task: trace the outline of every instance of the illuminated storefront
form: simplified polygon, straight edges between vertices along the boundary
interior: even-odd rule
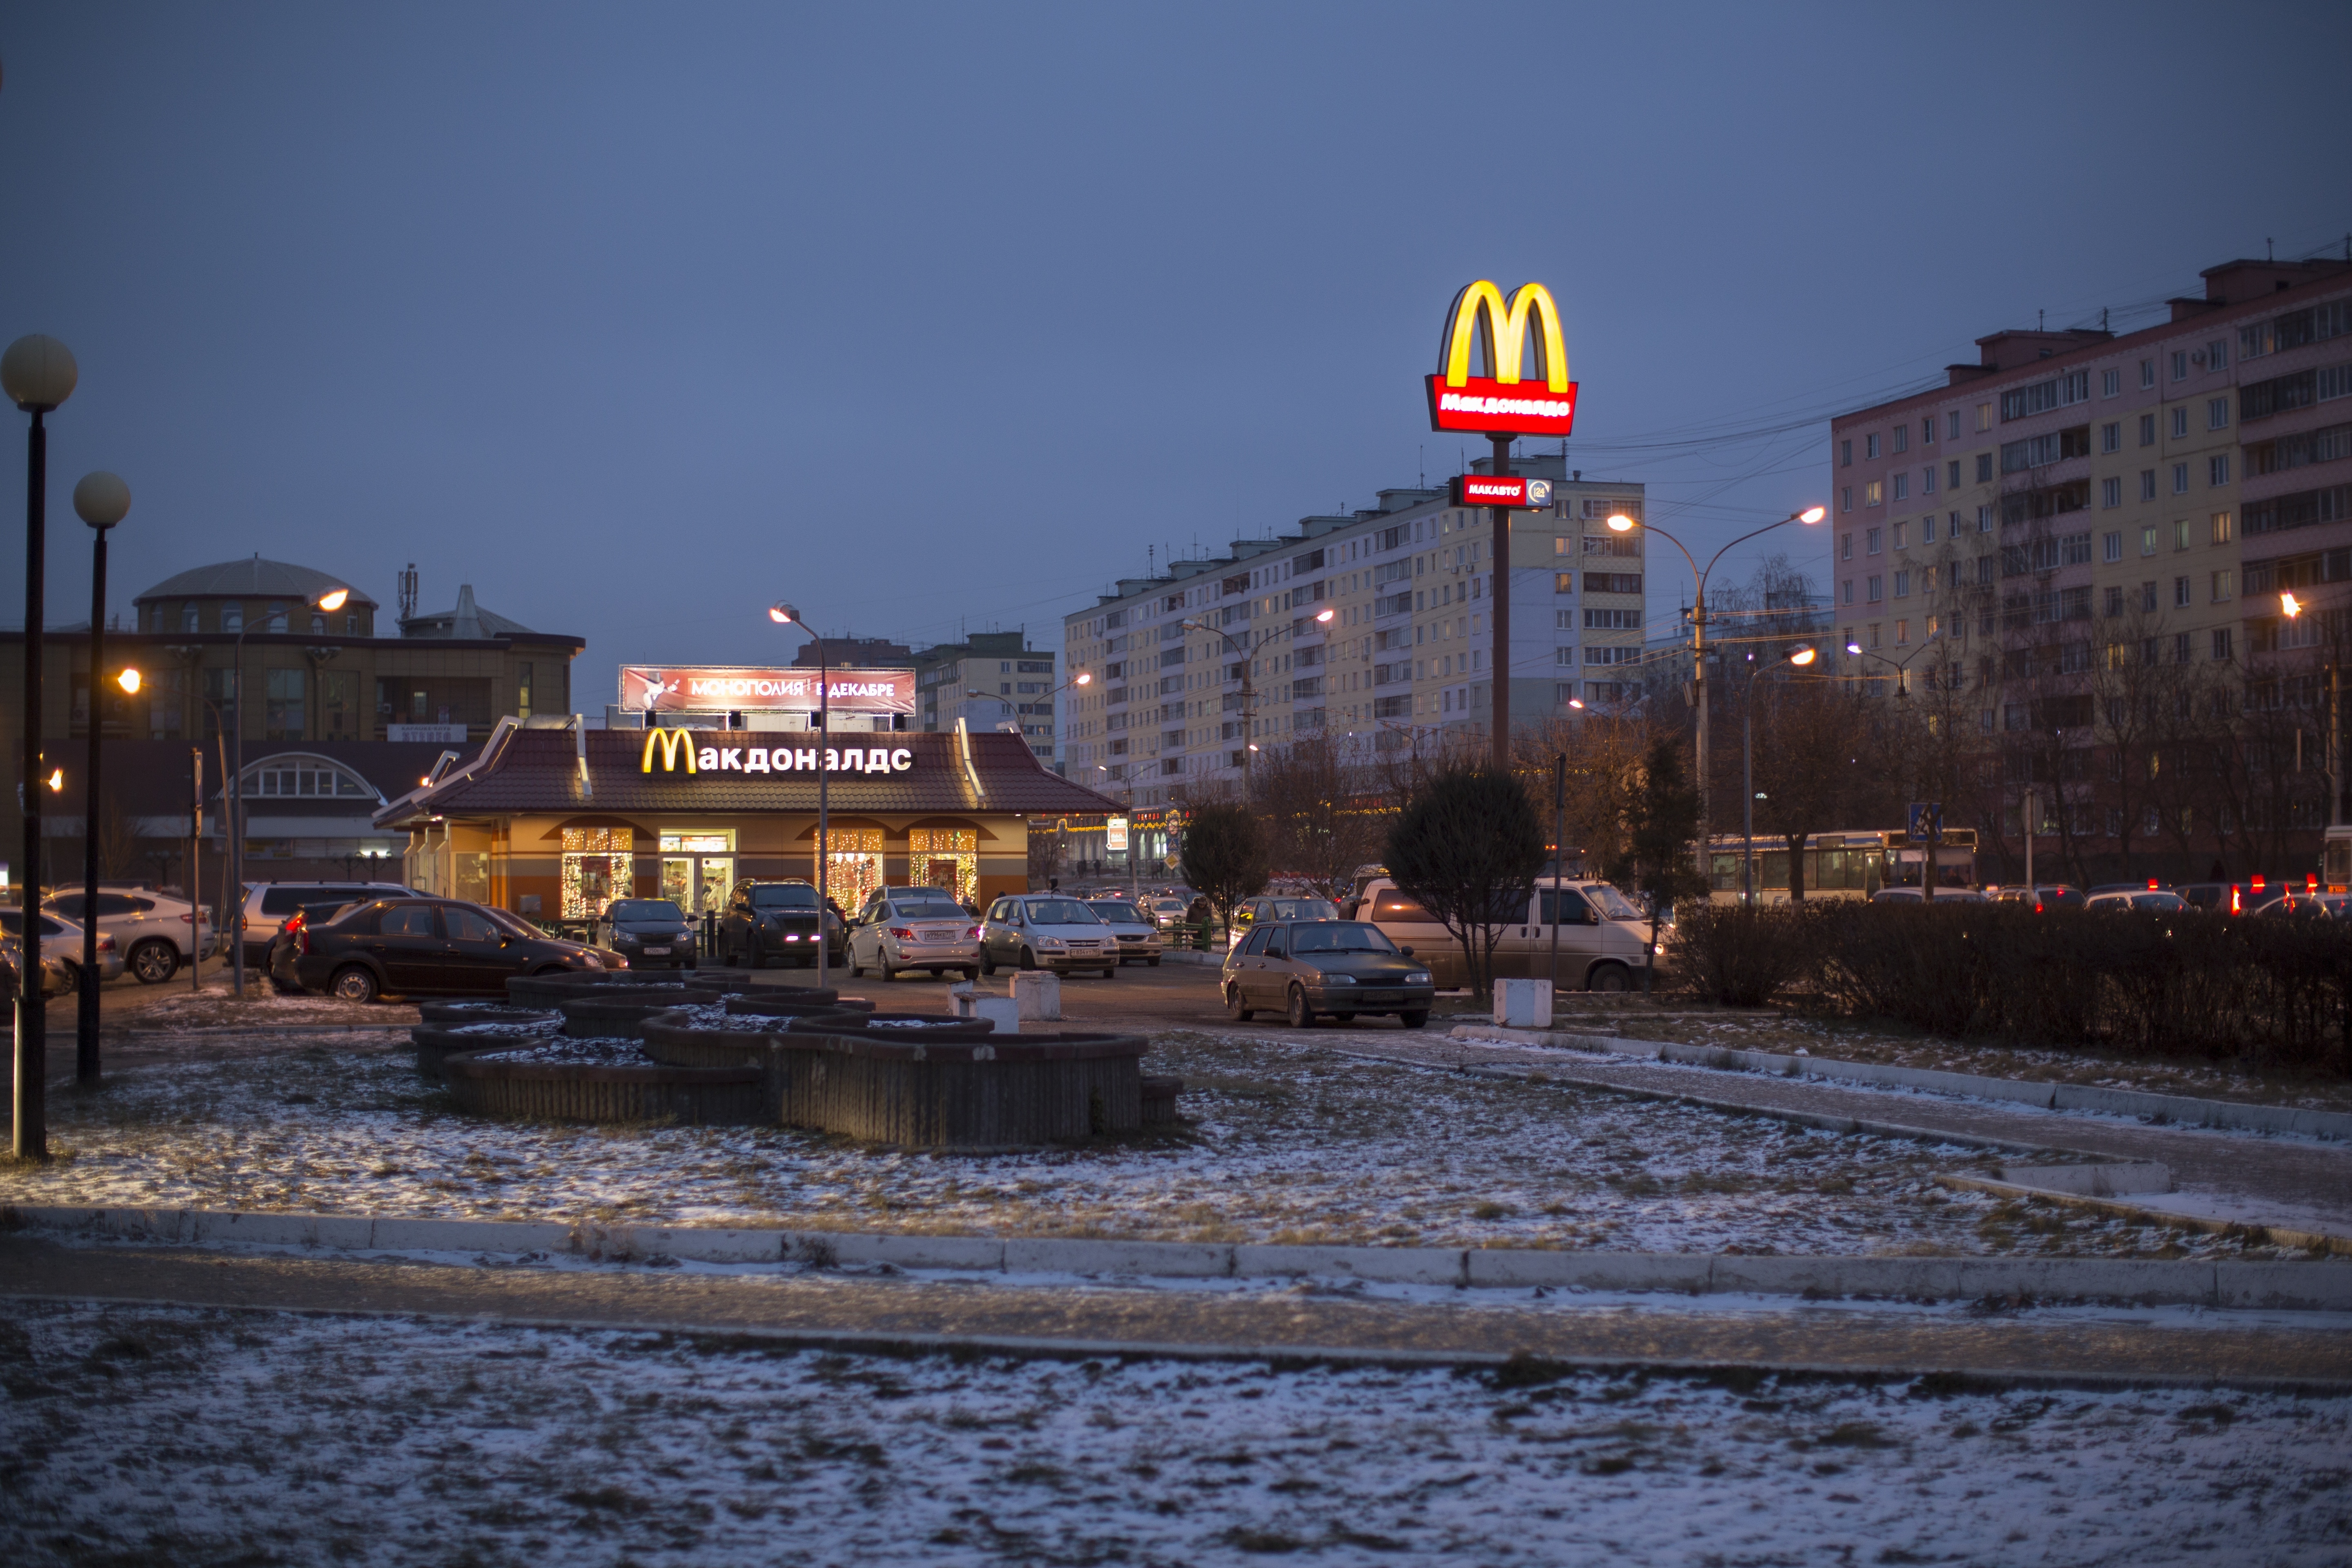
[[[814,744],[820,735],[737,730],[588,730],[503,722],[478,755],[375,814],[379,828],[407,830],[412,856],[475,856],[485,868],[481,900],[541,918],[589,919],[612,897],[667,897],[692,912],[719,906],[741,879],[814,879],[822,853],[829,897],[852,910],[877,886],[939,886],[972,903],[1027,889],[1029,818],[1100,815],[1115,808],[1108,799],[1043,769],[1021,735],[997,733],[839,733],[837,749]],[[821,845],[817,831],[817,779],[826,775],[828,833]]]

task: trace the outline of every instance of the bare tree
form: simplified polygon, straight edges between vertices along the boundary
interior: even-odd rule
[[[1872,736],[1865,690],[1850,682],[1802,675],[1768,686],[1759,697],[1755,722],[1755,816],[1759,828],[1780,838],[1790,854],[1789,892],[1791,901],[1802,901],[1805,892],[1805,855],[1813,835],[1843,825],[1860,797]]]
[[[1310,736],[1259,758],[1249,780],[1252,804],[1265,827],[1270,858],[1278,872],[1300,876],[1334,900],[1350,886],[1357,868],[1376,858],[1383,842],[1389,812],[1371,769],[1349,761],[1341,742],[1327,733]]]

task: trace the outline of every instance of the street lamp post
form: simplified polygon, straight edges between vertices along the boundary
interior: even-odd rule
[[[1796,648],[1765,664],[1759,665],[1749,672],[1743,705],[1743,902],[1752,906],[1755,899],[1753,863],[1753,801],[1756,797],[1753,786],[1752,765],[1752,708],[1755,680],[1762,672],[1784,663],[1801,667],[1811,664],[1818,651],[1808,646]]]
[[[1710,730],[1706,673],[1706,584],[1714,568],[1730,550],[1767,531],[1794,521],[1811,526],[1824,520],[1827,509],[1815,505],[1733,539],[1716,552],[1704,570],[1699,567],[1690,551],[1670,533],[1647,522],[1638,523],[1623,513],[1609,516],[1605,524],[1612,531],[1627,532],[1638,526],[1666,540],[1684,554],[1694,576],[1693,637],[1694,664],[1693,699],[1696,712],[1695,765],[1700,806],[1696,854],[1699,872],[1703,879],[1707,871],[1707,807],[1711,794],[1709,739]]]
[[[2338,670],[2335,654],[2332,650],[2327,667],[2327,703],[2326,745],[2326,761],[2322,772],[2328,789],[2328,827],[2341,826],[2342,784],[2340,774],[2342,755],[2338,732],[2339,717]],[[2279,596],[2282,615],[2290,621],[2299,617],[2305,607],[2293,592],[2282,592]]]
[[[779,625],[797,625],[814,643],[818,653],[819,686],[818,811],[815,883],[818,898],[818,922],[816,983],[820,990],[826,985],[830,941],[828,892],[829,847],[829,761],[833,743],[829,725],[829,668],[824,637],[814,633],[793,605],[780,601],[768,609],[769,619]]]
[[[39,900],[41,839],[40,815],[45,557],[46,415],[69,398],[78,382],[78,366],[66,345],[41,334],[29,334],[14,342],[0,357],[0,390],[30,416],[27,454],[22,781],[23,858],[19,871],[22,955],[15,1019],[12,1151],[18,1159],[46,1161],[46,1005],[38,978],[39,931],[34,923]]]
[[[246,825],[242,804],[243,768],[242,745],[247,689],[243,682],[242,647],[254,621],[240,612],[240,626],[233,644],[230,715],[232,719],[231,755],[225,804],[230,868],[223,897],[230,936],[233,994],[241,1001],[245,991],[243,852]],[[342,607],[351,591],[339,585],[306,602],[307,608],[331,613]]]
[[[99,859],[96,837],[101,774],[101,679],[104,667],[104,622],[109,531],[126,515],[131,501],[127,485],[117,476],[101,470],[84,476],[72,493],[77,514],[93,530],[93,569],[88,680],[87,765],[85,781],[83,954],[79,984],[76,1074],[78,1083],[95,1084],[100,1077],[100,1010],[97,928]],[[136,671],[130,671],[128,689],[137,689]]]
[[[1267,632],[1254,643],[1244,644],[1238,641],[1230,634],[1199,621],[1187,620],[1180,623],[1183,626],[1218,637],[1240,658],[1242,673],[1244,743],[1243,772],[1244,795],[1247,795],[1250,774],[1249,757],[1258,748],[1254,744],[1255,699],[1253,664],[1255,652],[1280,636],[1283,627]],[[1333,620],[1336,612],[1327,607],[1312,617],[1318,624],[1327,626]]]
[[[1910,696],[1907,687],[1907,668],[1909,661],[1933,647],[1940,637],[1940,627],[1929,629],[1919,646],[1898,660],[1864,650],[1858,642],[1849,641],[1845,646],[1848,654],[1886,664],[1895,670],[1895,700],[1907,702]],[[1927,814],[1930,818],[1923,858],[1922,901],[1934,900],[1942,825],[1940,805]],[[1933,669],[1930,666],[1929,679],[1933,682]],[[2031,850],[2029,838],[2028,858],[2030,862]]]

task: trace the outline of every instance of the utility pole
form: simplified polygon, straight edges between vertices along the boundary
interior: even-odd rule
[[[1496,771],[1507,770],[1510,763],[1509,721],[1510,620],[1510,508],[1499,505],[1492,509],[1490,600],[1491,647],[1489,668],[1491,686],[1492,763]],[[1512,436],[1490,435],[1494,477],[1509,478]]]

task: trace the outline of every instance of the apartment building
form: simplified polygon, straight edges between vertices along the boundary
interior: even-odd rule
[[[975,633],[963,639],[916,650],[910,657],[917,673],[918,702],[916,727],[925,731],[953,730],[961,718],[969,730],[1017,731],[1024,737],[1033,753],[1049,767],[1056,764],[1056,655],[1051,650],[1030,647],[1024,631]]]
[[[1452,507],[1444,489],[1382,489],[1374,508],[1305,518],[1280,537],[1233,542],[1222,556],[1179,562],[1149,577],[1126,579],[1064,624],[1066,668],[1095,678],[1071,692],[1061,715],[1066,771],[1077,782],[1127,795],[1139,810],[1179,804],[1199,786],[1237,784],[1253,747],[1271,751],[1309,735],[1339,735],[1370,754],[1409,748],[1446,730],[1485,731],[1496,671],[1491,612],[1496,575],[1489,512]],[[1586,479],[1556,456],[1514,458],[1513,472],[1556,480],[1551,509],[1515,514],[1506,582],[1512,595],[1512,638],[1506,661],[1513,722],[1537,722],[1566,711],[1569,700],[1615,701],[1630,688],[1624,670],[1640,661],[1644,596],[1643,535],[1611,532],[1604,520],[1616,511],[1642,517],[1642,485]]]
[[[1948,367],[1947,386],[1835,417],[1831,433],[1832,612],[1843,643],[1864,649],[1846,673],[1885,675],[1897,666],[1949,691],[1967,690],[1980,735],[2072,731],[2088,739],[2105,716],[2094,710],[2095,675],[2137,668],[2245,673],[2265,655],[2317,640],[2322,618],[2283,623],[2279,593],[2352,579],[2352,262],[2236,261],[2205,270],[2203,297],[2173,300],[2166,323],[2121,335],[2097,330],[2006,331],[1979,340],[1979,363]],[[2109,827],[2086,811],[2085,834]]]

